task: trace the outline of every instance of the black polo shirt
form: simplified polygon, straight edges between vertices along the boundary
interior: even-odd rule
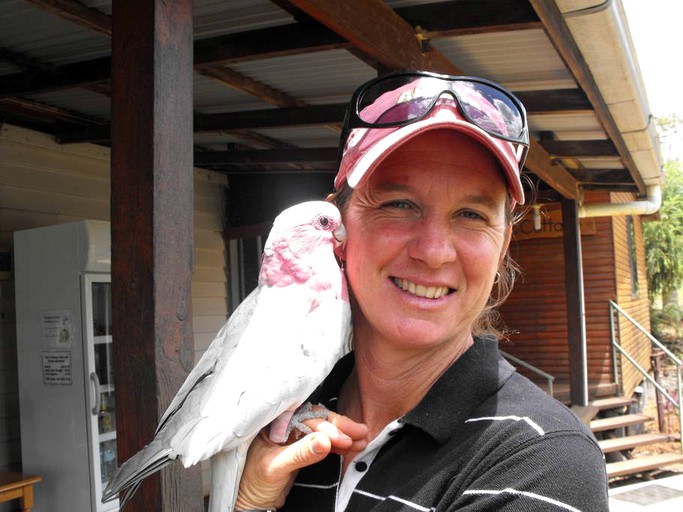
[[[350,495],[346,512],[417,511],[455,511],[482,512],[568,511],[599,512],[609,510],[604,458],[592,434],[572,412],[515,371],[499,354],[497,340],[477,339],[472,347],[457,360],[437,381],[419,404],[398,421],[402,428],[384,434],[384,443],[374,457],[358,456],[346,472],[361,472],[362,476]],[[330,455],[320,463],[301,470],[282,510],[289,512],[334,512],[340,487],[341,461],[337,455]],[[341,360],[313,398],[335,410],[337,392],[354,365],[353,353]]]

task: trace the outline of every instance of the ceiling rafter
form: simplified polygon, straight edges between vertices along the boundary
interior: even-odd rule
[[[255,30],[203,39],[195,42],[194,59],[195,68],[200,70],[213,66],[288,55],[293,55],[342,48],[357,53],[354,46],[339,34],[320,24],[308,22]],[[382,13],[390,12],[393,19],[399,19],[407,26],[429,23],[430,27],[437,27],[441,32],[431,31],[429,37],[440,37],[454,31],[464,30],[461,18],[470,19],[477,13],[465,15],[471,10],[460,9],[461,1],[455,2],[450,1],[398,9],[394,11],[386,5]],[[111,22],[108,16],[101,13],[93,19],[77,17],[79,12],[87,14],[96,10],[84,6],[75,0],[43,1],[35,0],[34,4],[64,18],[107,35],[111,34]],[[76,79],[68,83],[57,78],[63,74],[58,66],[54,72],[57,76],[52,84],[48,75],[37,81],[24,74],[9,75],[0,79],[0,85],[7,83],[3,88],[5,95],[25,94],[81,85]],[[488,12],[490,26],[477,22],[481,25],[475,30],[483,32],[495,30],[534,26],[534,22],[524,10],[525,1],[515,0],[505,0],[515,14],[503,12],[500,8],[483,9]],[[102,75],[88,76],[87,71],[78,75],[85,85],[103,80]],[[80,63],[85,70],[94,64],[93,72],[101,67],[104,61],[97,60]],[[438,16],[439,10],[448,9],[452,13],[448,16]],[[494,5],[498,0],[476,0]],[[490,12],[497,12],[497,18],[490,18]],[[368,62],[375,62],[374,56],[370,53]]]
[[[96,9],[88,7],[80,2],[73,0],[25,0],[39,8],[68,20],[88,29],[93,30],[111,37],[111,20],[109,16]]]
[[[613,118],[605,101],[587,65],[581,56],[581,52],[575,42],[556,4],[542,0],[528,0],[542,21],[547,35],[591,102],[600,121],[605,131],[613,142],[625,166],[629,171],[641,194],[645,193],[645,184]]]
[[[419,27],[422,34],[430,39],[449,37],[459,35],[530,29],[543,27],[537,15],[526,0],[458,0],[457,2],[449,1],[440,2],[396,8],[396,13],[414,27]]]
[[[85,6],[76,0],[28,0],[37,7],[62,17],[77,24],[111,37],[111,18],[97,10]],[[232,87],[253,95],[269,103],[281,106],[291,106],[296,100],[273,88],[267,86],[229,69],[221,67],[211,67],[203,65],[201,69],[202,74],[215,79]],[[0,81],[0,95],[5,96],[12,95],[12,86],[16,86],[15,93],[35,92],[36,87],[42,92],[50,88],[49,80],[51,76],[56,78],[54,86],[74,86],[73,82],[69,82],[63,78],[59,67],[51,72],[31,77],[14,75]],[[103,67],[110,68],[110,58],[97,60],[97,69],[101,71]],[[93,80],[89,80],[80,72],[77,76],[88,82],[101,82],[101,73]],[[68,74],[73,75],[73,66],[89,67],[89,62],[70,65]],[[32,92],[25,87],[34,88]],[[25,83],[23,91],[21,82]],[[1,87],[7,82],[6,87]]]
[[[199,153],[195,154],[195,165],[219,166],[224,165],[279,164],[287,163],[304,164],[326,164],[331,167],[335,165],[338,155],[338,150],[335,146],[326,148],[299,148],[285,149],[228,151]]]
[[[451,74],[462,74],[458,68],[439,52],[433,49],[422,52],[412,27],[381,0],[347,0],[341,3],[334,0],[290,0],[294,5],[338,33],[388,68],[403,68],[424,69]],[[540,178],[567,197],[578,199],[579,195],[578,184],[574,177],[559,164],[552,162],[548,154],[537,141],[532,139],[526,166]]]
[[[208,114],[196,114],[194,120],[194,132],[228,132],[234,135],[252,129],[309,125],[337,125],[342,122],[347,104],[307,105],[303,102],[297,101],[295,106],[279,108]],[[527,107],[528,114],[537,115],[576,112],[588,107],[583,101],[580,90],[575,89],[555,91],[536,91],[520,94]],[[59,135],[61,142],[98,142],[109,139],[108,126],[96,130],[75,128],[70,131],[64,131]],[[554,102],[545,101],[544,93],[556,98]],[[244,137],[247,141],[255,135],[252,131],[250,137]],[[542,110],[550,107],[550,111]]]
[[[553,159],[560,158],[584,158],[619,157],[619,154],[614,144],[611,140],[605,139],[603,140],[586,140],[572,141],[550,140],[544,140],[543,145]]]

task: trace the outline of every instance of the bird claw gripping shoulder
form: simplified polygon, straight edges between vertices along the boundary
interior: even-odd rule
[[[297,441],[306,435],[312,432],[311,428],[307,426],[304,422],[311,419],[327,419],[329,415],[329,410],[321,404],[315,405],[309,402],[305,402],[292,413],[290,417],[281,417],[275,420],[271,426],[269,436],[271,441],[279,444],[290,443]],[[286,421],[286,425],[282,424]]]

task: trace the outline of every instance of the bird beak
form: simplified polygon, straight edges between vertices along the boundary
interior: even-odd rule
[[[332,233],[336,241],[335,247],[337,248],[341,247],[345,244],[347,237],[346,229],[343,224],[339,224],[341,225]]]

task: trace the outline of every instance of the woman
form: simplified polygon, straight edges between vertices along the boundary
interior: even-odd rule
[[[413,72],[382,76],[360,87],[353,96],[342,134],[342,152],[334,199],[341,210],[349,239],[340,254],[353,295],[354,352],[340,362],[314,398],[332,410],[327,421],[311,420],[312,434],[287,447],[273,446],[262,438],[253,444],[241,484],[236,510],[335,511],[403,510],[534,511],[573,510],[608,511],[604,459],[592,435],[572,413],[518,374],[500,356],[492,322],[493,308],[508,295],[515,271],[508,255],[515,206],[525,201],[520,175],[529,141],[524,108],[509,92],[486,80]]]

